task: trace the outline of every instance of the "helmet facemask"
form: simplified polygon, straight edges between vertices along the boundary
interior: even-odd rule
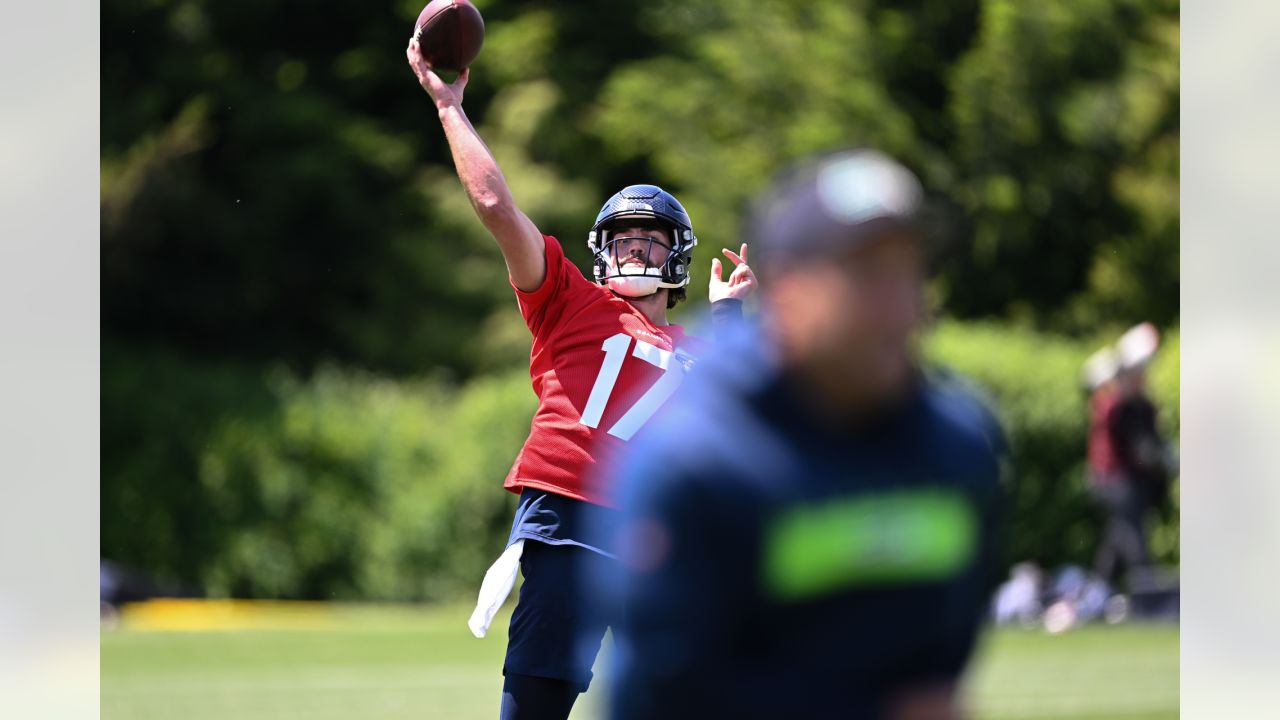
[[[619,218],[616,222],[599,229],[589,244],[594,254],[593,268],[596,281],[624,297],[642,297],[651,295],[663,288],[672,289],[684,287],[688,281],[689,252],[693,245],[688,241],[671,244],[650,234],[640,235],[631,229],[661,230],[668,239],[678,238],[680,229],[652,218]],[[660,264],[653,261],[655,244],[667,249],[667,256]],[[637,255],[629,252],[636,242],[642,243],[643,252]],[[628,261],[642,259],[643,265]]]
[[[658,223],[622,223],[618,225],[635,225],[650,231],[642,235],[630,229],[621,230],[603,229],[600,257],[605,267],[605,274],[598,279],[619,295],[630,297],[642,297],[654,294],[661,287],[663,268],[654,261],[654,245],[664,247],[668,258],[671,252],[670,244],[656,238],[654,231],[659,229]],[[670,228],[661,228],[666,236],[670,236]],[[637,255],[633,250],[638,246],[644,251]],[[642,264],[636,263],[637,258]]]

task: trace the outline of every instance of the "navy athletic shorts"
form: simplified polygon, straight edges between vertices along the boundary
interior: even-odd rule
[[[541,491],[526,490],[522,493],[509,541],[526,540],[520,563],[524,579],[510,624],[508,646],[503,672],[564,680],[578,684],[585,693],[592,678],[592,668],[609,621],[596,603],[589,601],[585,579],[595,569],[592,564],[614,562],[608,543],[592,536],[592,528],[610,527],[601,517],[617,511]]]

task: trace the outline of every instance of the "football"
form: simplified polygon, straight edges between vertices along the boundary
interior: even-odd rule
[[[469,66],[478,55],[484,40],[484,23],[479,11],[467,0],[432,0],[421,12],[416,23],[414,36],[419,40],[421,54],[434,69],[459,72]]]

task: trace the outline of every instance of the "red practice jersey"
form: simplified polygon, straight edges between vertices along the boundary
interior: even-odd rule
[[[1090,415],[1087,438],[1087,459],[1092,481],[1104,483],[1111,481],[1121,468],[1121,461],[1115,445],[1111,428],[1114,411],[1117,404],[1116,391],[1112,388],[1096,391],[1089,400],[1089,411]]]
[[[693,357],[689,352],[694,339],[687,338],[679,325],[656,326],[628,302],[588,279],[568,259],[556,238],[544,235],[547,270],[543,284],[531,293],[515,289],[521,312],[533,335],[530,368],[533,389],[539,398],[530,433],[503,486],[518,494],[525,486],[596,504],[611,505],[596,468],[607,463],[678,388]]]

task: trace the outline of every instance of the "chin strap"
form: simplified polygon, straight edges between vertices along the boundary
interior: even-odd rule
[[[660,287],[661,277],[646,275],[623,275],[608,277],[605,282],[610,289],[620,295],[627,297],[644,297],[656,293]]]

